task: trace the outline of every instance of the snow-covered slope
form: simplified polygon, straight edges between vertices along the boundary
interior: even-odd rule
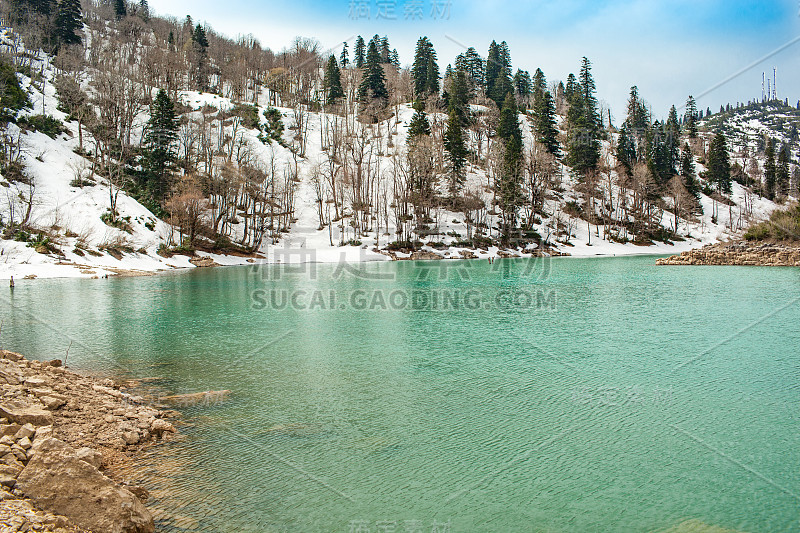
[[[107,225],[101,218],[109,209],[110,184],[92,173],[92,161],[77,154],[78,138],[77,122],[66,122],[68,132],[53,139],[39,132],[21,132],[12,124],[8,132],[22,141],[25,166],[34,186],[0,180],[5,197],[0,204],[0,213],[7,222],[12,210],[24,209],[25,199],[34,194],[30,225],[49,235],[53,246],[49,249],[11,240],[0,240],[0,278],[112,275],[118,273],[141,273],[193,266],[186,255],[163,257],[157,252],[175,230],[123,191],[116,202],[119,216],[129,224],[125,230]],[[735,237],[752,219],[764,219],[777,205],[753,195],[740,185],[734,183],[733,206],[721,206],[707,196],[702,197],[703,214],[692,220],[679,220],[679,234],[684,240],[645,246],[608,240],[602,228],[565,213],[564,205],[583,202],[574,177],[560,164],[561,192],[547,195],[544,212],[534,229],[555,249],[574,256],[645,254],[669,254]],[[219,264],[243,264],[255,261],[349,261],[388,260],[386,255],[374,251],[394,239],[392,226],[358,236],[360,246],[339,246],[342,241],[350,240],[352,231],[343,221],[320,229],[316,189],[313,180],[314,169],[327,158],[320,131],[331,116],[308,112],[308,141],[303,157],[297,157],[298,179],[296,183],[294,220],[289,232],[263,242],[258,258],[206,254]],[[397,114],[372,130],[382,135],[383,152],[374,159],[384,175],[390,173],[395,156],[402,157],[406,149],[407,126],[414,112],[409,105],[401,105]],[[23,76],[22,82],[34,105],[26,114],[48,114],[65,121],[67,117],[56,109],[58,103],[52,81],[55,74],[46,59],[38,64],[48,82],[43,86]],[[446,257],[461,257],[453,244],[467,234],[463,214],[439,209],[437,220],[436,251]],[[295,157],[292,150],[275,142],[267,144],[258,139],[258,130],[244,130],[243,138],[259,162],[273,161],[278,171],[293,164]],[[186,118],[199,117],[206,106],[229,110],[235,103],[217,95],[183,92],[179,99],[191,109]],[[465,188],[483,197],[488,206],[492,203],[485,169],[469,166]],[[280,109],[286,126],[283,145],[290,145],[295,131],[292,109]],[[532,142],[531,124],[527,117],[519,115],[526,146]],[[674,226],[674,215],[664,210],[660,222],[665,228]],[[494,256],[498,250],[493,247],[474,251],[478,257]],[[139,135],[147,117],[144,113],[136,120]],[[764,123],[752,117],[748,127],[759,129]],[[497,227],[498,216],[489,214],[488,227]],[[610,154],[612,147],[609,141],[603,143],[603,152]],[[94,181],[94,185],[74,186],[80,180]],[[234,234],[240,229],[233,225]]]

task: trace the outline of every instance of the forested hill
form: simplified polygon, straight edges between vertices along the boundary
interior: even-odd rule
[[[202,255],[221,263],[242,263],[256,256],[276,260],[276,249],[314,249],[314,261],[400,258],[421,250],[447,257],[493,255],[501,248],[515,254],[566,253],[576,255],[673,252],[736,236],[754,220],[762,219],[796,192],[797,154],[792,135],[793,110],[771,102],[704,116],[689,97],[684,107],[654,112],[634,86],[626,113],[612,124],[599,102],[589,58],[576,58],[576,74],[561,82],[532,66],[515,66],[506,42],[477,43],[455,58],[440,58],[428,37],[418,39],[414,58],[400,58],[387,37],[358,38],[342,44],[332,56],[314,39],[298,38],[279,53],[265,48],[252,36],[231,39],[190,18],[154,17],[145,1],[7,0],[0,2],[4,24],[0,62],[0,134],[4,139],[0,163],[1,275],[87,275],[188,266]]]

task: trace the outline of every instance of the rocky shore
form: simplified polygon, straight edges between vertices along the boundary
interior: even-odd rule
[[[709,245],[699,249],[687,251],[680,254],[666,258],[661,258],[656,261],[656,265],[726,265],[749,266],[800,266],[800,243],[751,243],[743,241]]]
[[[143,487],[127,485],[114,475],[115,469],[128,461],[144,447],[172,438],[175,427],[166,418],[171,414],[146,405],[144,398],[124,392],[111,380],[84,376],[66,370],[58,359],[50,362],[29,361],[14,352],[0,350],[0,515],[0,531],[148,533],[154,531],[153,518],[143,503],[149,495]]]

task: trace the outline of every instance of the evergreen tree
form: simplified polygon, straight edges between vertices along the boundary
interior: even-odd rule
[[[507,95],[513,91],[513,86],[511,76],[510,54],[507,44],[504,42],[499,45],[494,40],[490,45],[486,65],[486,96],[494,101],[500,109],[503,106]]]
[[[430,135],[431,131],[430,125],[425,112],[424,111],[424,105],[421,99],[418,99],[414,104],[415,114],[413,115],[409,125],[408,136],[408,141],[411,142],[417,137],[423,135]]]
[[[400,68],[400,62],[399,55],[397,49],[393,49],[390,55],[389,63],[398,68]]]
[[[471,94],[478,89],[482,90],[485,86],[485,63],[474,47],[469,47],[464,54],[457,56],[455,64],[457,70],[462,70],[466,74]]]
[[[381,40],[379,50],[381,55],[381,59],[382,63],[390,63],[391,50],[387,36],[384,36]]]
[[[123,18],[127,15],[127,11],[126,0],[114,0],[114,9],[116,18],[119,20]]]
[[[411,73],[414,84],[414,93],[417,95],[434,94],[439,94],[439,81],[440,77],[437,61],[437,56],[432,44],[427,37],[422,37],[418,39],[415,51],[415,58],[412,67]]]
[[[340,57],[341,68],[347,68],[350,62],[349,57],[348,46],[347,42],[343,42],[342,51]]]
[[[649,126],[649,115],[645,103],[640,99],[637,86],[631,87],[627,106],[627,113],[626,122],[630,131],[641,135],[644,130]]]
[[[671,170],[670,174],[674,174],[677,167],[680,163],[680,127],[677,116],[677,110],[673,104],[670,109],[667,121],[665,125],[665,141],[667,145],[669,157],[669,167]]]
[[[732,186],[730,171],[730,162],[726,139],[723,133],[720,132],[715,135],[709,148],[706,177],[709,182],[716,185],[719,193],[730,194]]]
[[[203,93],[208,89],[209,79],[208,81],[209,74],[208,49],[209,44],[207,38],[205,30],[200,24],[197,24],[192,33],[192,48],[194,52],[194,59],[192,63],[192,73],[196,88]]]
[[[81,0],[61,0],[56,16],[55,23],[55,36],[57,45],[66,45],[79,44],[82,42],[81,33],[83,25],[81,11]]]
[[[532,91],[534,102],[534,109],[538,109],[541,104],[541,100],[544,96],[544,94],[547,90],[546,79],[543,71],[538,67],[532,79]]]
[[[176,115],[173,101],[169,97],[164,89],[160,89],[151,107],[151,115],[147,125],[144,140],[145,161],[143,166],[145,170],[145,186],[151,198],[157,202],[162,202],[169,188],[168,174],[176,158],[175,146],[179,124]]]
[[[518,69],[514,76],[513,83],[514,89],[518,97],[523,100],[532,94],[532,81],[529,72]]]
[[[326,98],[328,103],[333,105],[341,98],[345,96],[341,84],[341,72],[334,56],[331,55],[327,65],[323,84],[326,91]]]
[[[366,49],[365,42],[362,36],[359,35],[356,40],[354,51],[354,56],[355,66],[358,68],[363,68],[365,60],[365,51]]]
[[[150,18],[150,11],[149,6],[147,0],[140,0],[139,7],[139,14],[142,19],[146,22],[148,22]]]
[[[766,197],[771,200],[775,198],[777,177],[777,170],[775,158],[775,142],[771,137],[768,141],[765,152],[765,160],[764,181]]]
[[[558,131],[555,117],[556,113],[554,101],[549,91],[545,91],[542,97],[538,99],[535,115],[534,126],[537,135],[537,139],[553,156],[560,157],[560,146],[558,140]]]
[[[784,144],[778,155],[778,162],[776,170],[776,190],[781,196],[785,196],[789,194],[790,182],[789,155],[789,147]]]
[[[689,137],[693,139],[697,137],[698,130],[697,129],[697,109],[695,100],[693,96],[689,96],[686,103],[686,109],[684,117],[684,129],[687,133]]]
[[[684,181],[684,185],[688,192],[694,197],[699,200],[700,198],[700,186],[697,180],[694,159],[690,149],[688,143],[685,143],[682,151],[681,160],[681,170],[680,174]]]
[[[567,81],[564,92],[565,99],[570,103],[574,97],[575,93],[579,91],[579,89],[576,78],[573,73],[570,73],[567,78]]]
[[[495,186],[500,209],[502,214],[502,237],[504,242],[508,243],[517,225],[517,211],[523,200],[522,193],[522,136],[519,124],[517,107],[513,95],[509,92],[501,110],[497,134],[503,144],[503,157],[502,168],[495,180]]]
[[[387,105],[388,97],[388,92],[386,88],[385,76],[381,64],[381,60],[377,45],[374,41],[371,41],[368,47],[366,59],[364,65],[364,74],[358,90],[359,99],[363,102],[372,101],[381,101],[383,106]]]
[[[456,112],[461,127],[464,128],[468,126],[470,122],[469,95],[466,75],[463,71],[457,70],[452,78],[451,91],[448,100],[448,107]]]
[[[634,166],[637,161],[637,144],[635,135],[630,132],[627,121],[622,124],[616,150],[616,158],[628,176],[632,176]]]
[[[451,197],[455,198],[461,185],[464,181],[464,168],[466,164],[468,152],[464,136],[462,121],[456,106],[451,105],[449,115],[447,127],[444,138],[444,146],[448,154],[450,191]]]
[[[589,132],[594,140],[600,139],[601,134],[601,122],[599,113],[597,100],[595,96],[596,90],[596,86],[591,73],[591,62],[585,57],[583,57],[579,77],[582,94],[583,104],[583,109],[585,116],[585,122],[590,131]]]

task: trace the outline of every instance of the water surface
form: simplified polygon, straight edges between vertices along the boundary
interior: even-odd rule
[[[40,359],[62,358],[69,346],[69,366],[91,370],[114,370],[143,378],[160,378],[159,385],[174,393],[228,389],[233,392],[225,404],[186,408],[185,440],[170,446],[168,465],[144,471],[162,529],[212,531],[423,531],[530,531],[556,532],[659,531],[697,523],[750,532],[800,531],[800,269],[725,267],[655,267],[653,257],[455,263],[445,268],[424,263],[373,264],[344,271],[331,264],[288,270],[278,266],[197,270],[143,278],[26,281],[2,296],[2,346]],[[274,309],[269,293],[297,295],[297,306]],[[411,301],[434,293],[460,308],[416,304]],[[316,290],[327,299],[309,309]]]

